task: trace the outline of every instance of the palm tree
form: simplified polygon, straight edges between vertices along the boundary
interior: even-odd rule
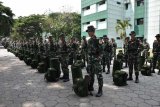
[[[5,36],[9,36],[10,34],[11,28],[13,24],[13,18],[14,14],[13,14],[11,9],[10,8],[3,5],[1,1],[0,3],[0,35]]]
[[[132,27],[132,26],[129,22],[129,20],[121,20],[117,21],[117,24],[115,28],[117,33],[119,34],[121,39],[124,41],[124,40],[126,37],[126,30],[128,27]]]

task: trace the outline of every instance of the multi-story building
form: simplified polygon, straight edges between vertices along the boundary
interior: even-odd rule
[[[116,32],[115,27],[117,23],[118,20],[125,20],[125,19],[129,20],[129,21],[132,26],[132,27],[127,29],[126,32],[129,37],[129,35],[130,31],[134,30],[137,34],[137,38],[141,39],[145,38],[149,40],[151,46],[153,42],[157,33],[160,33],[160,0],[81,0],[82,4],[81,21],[82,31],[81,36],[87,36],[87,33],[85,32],[87,28],[87,26],[92,25],[96,28],[96,36],[101,37],[105,34],[107,34],[109,38],[114,38],[117,42],[119,45],[121,42],[121,40],[119,40],[119,36]]]

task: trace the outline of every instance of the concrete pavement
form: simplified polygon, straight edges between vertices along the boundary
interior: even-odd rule
[[[134,83],[134,81],[129,81],[127,86],[122,87],[118,87],[113,85],[112,78],[111,74],[107,75],[104,73],[103,75],[104,79],[103,96],[99,98],[92,96],[85,97],[83,98],[76,96],[72,89],[72,80],[66,83],[59,81],[55,83],[46,83],[44,79],[44,74],[40,74],[35,70],[28,66],[22,61],[17,58],[11,53],[10,53],[5,49],[0,49],[0,107],[160,107],[160,76],[156,74],[150,77],[140,75],[140,83],[138,84]],[[97,90],[97,79],[94,84],[95,89],[94,94],[96,94]],[[123,69],[127,72],[129,69]],[[84,69],[83,71],[84,75],[86,72]],[[71,80],[71,73],[70,78]]]

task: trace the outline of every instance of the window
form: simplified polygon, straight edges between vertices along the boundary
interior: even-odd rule
[[[143,6],[144,4],[144,0],[137,0],[137,6]]]
[[[143,25],[144,21],[144,19],[143,18],[139,18],[138,20],[137,18],[137,25]]]
[[[83,10],[89,10],[90,8],[90,6],[88,6]]]
[[[102,1],[100,1],[97,5],[97,12],[103,11],[107,9],[107,2],[104,0]]]
[[[129,3],[125,3],[125,9],[128,10],[128,7]]]
[[[90,22],[86,22],[86,24],[90,24]]]
[[[98,27],[96,28],[101,29],[107,29],[107,19],[101,19],[97,21],[98,23]]]
[[[99,21],[101,22],[106,20],[105,17],[104,19],[100,19]]]
[[[118,22],[121,20],[117,19],[117,23]]]
[[[116,37],[117,41],[118,40],[122,39],[120,37]]]
[[[121,5],[120,4],[122,3],[117,1],[117,4]]]
[[[105,4],[105,0],[102,1],[97,4],[101,5]]]

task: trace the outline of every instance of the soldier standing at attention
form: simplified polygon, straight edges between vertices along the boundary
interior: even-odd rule
[[[142,56],[145,57],[146,60],[148,57],[148,52],[150,48],[150,46],[148,42],[147,43],[147,39],[144,39],[143,41],[143,45],[142,43],[143,47]]]
[[[153,72],[152,70],[153,74],[155,72],[154,69],[156,68],[157,62],[158,60],[159,65],[158,63],[159,68],[158,75],[160,75],[160,34],[158,34],[154,37],[156,37],[157,41],[153,43]]]
[[[82,45],[81,43],[82,49],[82,55],[83,63],[83,67],[86,67],[87,53],[87,41],[85,36],[83,36],[82,39]]]
[[[139,40],[138,40],[135,38],[136,34],[134,31],[131,31],[130,35],[131,37],[131,39],[128,44],[128,50],[127,48],[129,63],[128,61],[129,65],[129,76],[128,80],[133,80],[132,76],[133,70],[133,65],[134,67],[136,79],[135,77],[135,83],[139,83],[139,77],[138,79],[139,74],[138,67],[138,55],[140,51],[140,45]]]
[[[112,58],[115,58],[116,56],[117,43],[116,43],[114,38],[111,38],[112,46]]]
[[[69,54],[69,65],[72,65],[76,58],[76,53],[78,49],[78,45],[74,37],[72,37],[68,46],[69,46],[70,53]]]
[[[59,78],[64,80],[62,81],[65,82],[69,81],[69,72],[67,60],[68,54],[68,47],[65,40],[65,35],[63,34],[61,34],[60,37],[59,51],[60,53],[60,61],[63,74],[63,76]]]
[[[110,54],[112,50],[112,48],[108,38],[107,35],[104,35],[103,37],[103,41],[104,41],[102,46],[103,50],[103,55],[102,60],[103,64],[102,62],[103,66],[103,72],[105,72],[105,67],[107,64],[108,71],[105,73],[108,74],[110,73]]]
[[[127,51],[129,39],[129,37],[126,37],[125,40],[124,47],[123,45],[124,51],[124,55],[125,63],[125,67],[129,66],[128,65],[128,55]]]
[[[91,38],[88,41],[88,52],[89,58],[88,63],[87,67],[88,66],[89,69],[90,67],[89,74],[91,78],[89,86],[89,90],[90,92],[94,90],[93,86],[94,84],[94,78],[95,74],[96,74],[98,81],[99,88],[98,90],[98,94],[97,92],[96,97],[98,97],[102,96],[103,79],[102,75],[102,71],[100,63],[100,49],[99,42],[95,35],[95,30],[94,26],[88,26],[88,29],[86,31]]]

